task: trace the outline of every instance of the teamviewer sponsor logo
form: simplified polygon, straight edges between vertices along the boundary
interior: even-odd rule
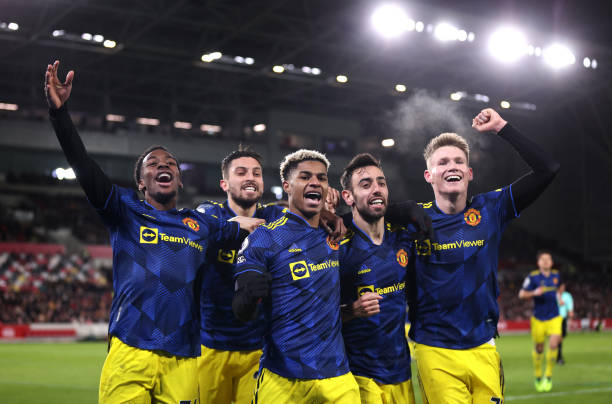
[[[158,229],[156,228],[149,228],[141,225],[140,230],[140,243],[147,244],[157,244],[158,242]]]
[[[298,261],[296,262],[290,263],[289,266],[293,280],[298,280],[310,277],[310,273],[307,265],[305,261]]]
[[[375,289],[374,285],[367,285],[365,286],[358,286],[357,289],[357,293],[358,297],[360,297],[366,293],[369,292],[374,293]]]

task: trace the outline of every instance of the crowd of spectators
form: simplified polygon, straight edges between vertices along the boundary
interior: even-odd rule
[[[109,268],[95,265],[92,259],[82,254],[30,254],[1,252],[0,258],[0,323],[23,324],[34,322],[106,322],[108,318],[112,294]]]

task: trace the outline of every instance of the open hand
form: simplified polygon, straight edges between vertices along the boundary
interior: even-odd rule
[[[72,70],[68,72],[65,82],[63,84],[59,79],[57,73],[59,65],[59,61],[57,59],[52,65],[48,65],[45,74],[45,93],[48,104],[50,108],[58,109],[66,102],[70,95],[72,88],[72,84],[74,77],[74,71]]]

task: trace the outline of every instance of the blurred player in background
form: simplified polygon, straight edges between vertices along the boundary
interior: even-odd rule
[[[562,355],[562,347],[563,341],[567,335],[568,325],[568,321],[574,318],[574,307],[573,298],[571,294],[567,291],[563,283],[560,288],[561,293],[558,297],[559,314],[562,318],[562,337],[559,343],[558,348],[558,352],[557,363],[562,365],[566,363]]]
[[[320,227],[320,214],[329,188],[327,172],[330,163],[322,153],[309,150],[300,150],[285,157],[280,168],[283,190],[288,194],[289,210],[281,219],[261,226],[244,243],[238,255],[235,275],[236,291],[233,302],[233,311],[243,321],[255,318],[260,301],[264,313],[266,325],[260,371],[253,403],[360,403],[359,389],[350,371],[341,333],[339,255],[339,245],[331,241],[325,230]]]
[[[534,386],[537,392],[549,392],[552,388],[552,373],[554,365],[557,360],[558,346],[561,341],[562,327],[562,318],[559,314],[559,309],[557,301],[560,290],[561,281],[559,271],[552,269],[553,261],[551,253],[547,251],[540,251],[537,255],[537,264],[539,269],[531,272],[526,278],[519,293],[519,299],[534,299],[534,313],[531,319],[531,333],[535,347],[532,353],[535,377]],[[549,348],[546,355],[546,366],[544,378],[542,378],[542,361],[544,346],[547,337],[549,337]]]
[[[341,176],[342,196],[352,213],[351,235],[340,243],[341,290],[343,309],[343,324],[342,331],[350,368],[359,386],[361,402],[365,404],[402,403],[411,404],[415,402],[411,377],[410,354],[404,332],[406,319],[406,293],[407,269],[412,243],[412,235],[402,228],[392,228],[390,224],[385,222],[385,213],[390,200],[387,182],[379,161],[370,154],[359,154],[350,161]]]
[[[239,218],[237,222],[229,222],[187,209],[176,210],[178,191],[182,186],[180,166],[176,158],[161,145],[148,148],[137,160],[134,171],[134,178],[139,191],[145,196],[143,201],[136,191],[115,186],[88,154],[71,120],[66,104],[71,92],[74,72],[69,72],[63,84],[57,77],[59,64],[57,60],[53,65],[48,65],[45,75],[45,89],[51,121],[63,151],[90,203],[98,212],[109,231],[113,250],[113,299],[110,316],[109,333],[109,351],[102,370],[99,393],[99,403],[150,402],[195,402],[198,398],[198,387],[196,358],[200,353],[196,291],[198,270],[204,262],[208,241],[227,242],[238,241],[246,236],[240,226],[252,230],[261,221],[248,218]]]
[[[436,200],[422,205],[433,221],[434,238],[418,242],[416,246],[414,296],[411,300],[409,314],[411,322],[410,337],[415,343],[415,354],[424,400],[430,403],[502,403],[503,397],[504,377],[500,358],[494,342],[499,318],[497,272],[499,242],[505,227],[539,196],[555,176],[559,166],[551,157],[533,142],[521,134],[491,109],[484,109],[474,118],[472,126],[480,133],[493,132],[510,143],[533,170],[509,186],[468,198],[468,186],[474,177],[469,162],[469,148],[465,139],[454,133],[441,134],[430,141],[424,152],[427,168],[424,173],[425,180],[431,184]],[[403,223],[395,219],[396,214],[389,211],[387,218],[392,223]]]

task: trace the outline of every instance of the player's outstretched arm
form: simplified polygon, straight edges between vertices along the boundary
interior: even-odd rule
[[[473,120],[472,126],[479,132],[495,132],[502,138],[512,145],[522,158],[530,167],[532,171],[519,179],[512,184],[512,193],[517,213],[519,213],[533,202],[546,188],[553,180],[560,168],[559,163],[554,160],[551,156],[534,142],[522,134],[515,128],[504,120],[497,112],[490,108],[481,111]]]
[[[530,291],[525,289],[521,289],[519,292],[519,298],[523,300],[526,300],[531,299],[534,297],[541,296],[543,293],[543,287],[539,287],[534,290]]]
[[[103,208],[112,189],[112,183],[97,164],[90,158],[66,108],[66,102],[71,94],[74,71],[70,71],[63,83],[59,80],[57,73],[59,66],[59,61],[55,61],[53,65],[48,65],[45,74],[45,93],[49,108],[50,119],[60,144],[68,162],[74,170],[78,180],[92,205],[97,208]]]

